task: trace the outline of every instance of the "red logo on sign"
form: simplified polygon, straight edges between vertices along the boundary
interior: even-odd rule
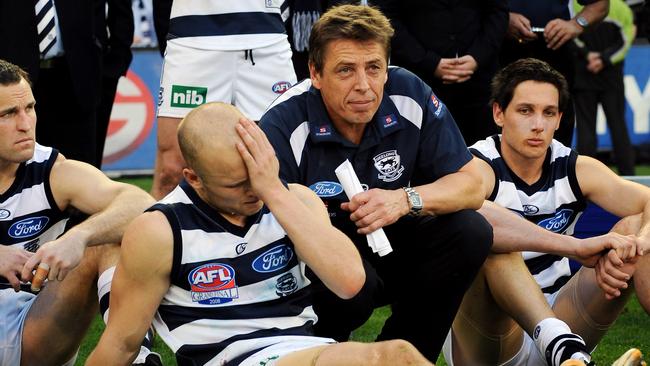
[[[121,78],[119,82],[109,124],[103,157],[103,164],[110,164],[130,154],[144,142],[153,127],[154,119],[154,103],[150,91],[137,74],[129,71],[126,76]]]

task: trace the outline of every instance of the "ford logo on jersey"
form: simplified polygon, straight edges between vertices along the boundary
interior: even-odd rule
[[[3,220],[9,218],[11,214],[9,210],[4,209],[0,209],[0,220]]]
[[[256,272],[265,273],[273,272],[285,268],[293,257],[293,250],[289,246],[282,244],[268,250],[260,255],[253,261],[252,266]]]
[[[343,192],[343,188],[339,183],[328,181],[324,181],[320,182],[316,182],[308,187],[313,191],[320,197],[332,197],[337,195]]]
[[[569,220],[573,214],[573,210],[569,209],[563,209],[558,212],[552,217],[542,220],[538,222],[538,226],[542,227],[548,230],[556,233],[560,233],[564,231],[569,224]]]
[[[24,238],[28,237],[33,236],[41,232],[46,226],[49,221],[49,217],[41,216],[39,217],[30,217],[19,221],[10,226],[7,234],[13,238]]]
[[[190,290],[191,292],[192,301],[202,304],[219,304],[229,302],[238,297],[238,290],[235,280],[235,271],[231,266],[219,263],[209,263],[196,268],[189,273],[188,280],[191,286]]]

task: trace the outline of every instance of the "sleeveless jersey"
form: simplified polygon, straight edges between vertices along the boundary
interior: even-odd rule
[[[495,135],[485,140],[479,141],[470,147],[470,151],[491,165],[495,175],[495,186],[489,200],[513,211],[539,226],[556,233],[572,235],[577,221],[585,209],[587,203],[580,189],[576,176],[576,162],[578,154],[554,139],[546,155],[541,178],[532,185],[528,185],[512,172],[501,156],[500,145],[500,135]],[[526,265],[545,294],[551,294],[560,289],[576,271],[570,267],[568,258],[535,252],[522,252]]]
[[[256,215],[249,217],[245,227],[234,226],[200,198],[187,182],[182,182],[176,189],[149,210],[159,210],[165,215],[173,231],[174,243],[170,288],[164,297],[154,319],[154,326],[165,343],[175,352],[179,365],[235,365],[255,352],[275,343],[312,336],[312,325],[318,320],[311,306],[310,282],[304,274],[305,264],[298,260],[292,242],[266,206]]]
[[[54,240],[63,233],[68,216],[58,208],[51,191],[49,179],[51,170],[58,156],[58,150],[36,144],[33,157],[26,162],[20,164],[14,181],[7,191],[0,195],[0,245],[15,246],[34,252],[44,243]],[[0,276],[0,288],[6,288],[7,280]],[[22,289],[27,290],[28,286]]]
[[[282,15],[285,5],[283,0],[174,0],[171,11],[168,38],[189,47],[203,49],[228,51],[250,49],[264,47],[287,39]]]

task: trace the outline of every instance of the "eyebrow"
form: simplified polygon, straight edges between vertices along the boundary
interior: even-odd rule
[[[13,106],[13,107],[8,108],[4,110],[0,110],[0,115],[3,115],[11,112],[15,112],[18,108],[17,106]]]

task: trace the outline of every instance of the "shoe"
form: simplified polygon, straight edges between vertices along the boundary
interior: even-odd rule
[[[585,365],[584,361],[580,360],[572,359],[568,359],[563,362],[562,362],[560,366],[585,366]]]
[[[636,348],[631,348],[615,361],[611,366],[644,366],[647,364],[643,360],[643,356],[640,350]]]

